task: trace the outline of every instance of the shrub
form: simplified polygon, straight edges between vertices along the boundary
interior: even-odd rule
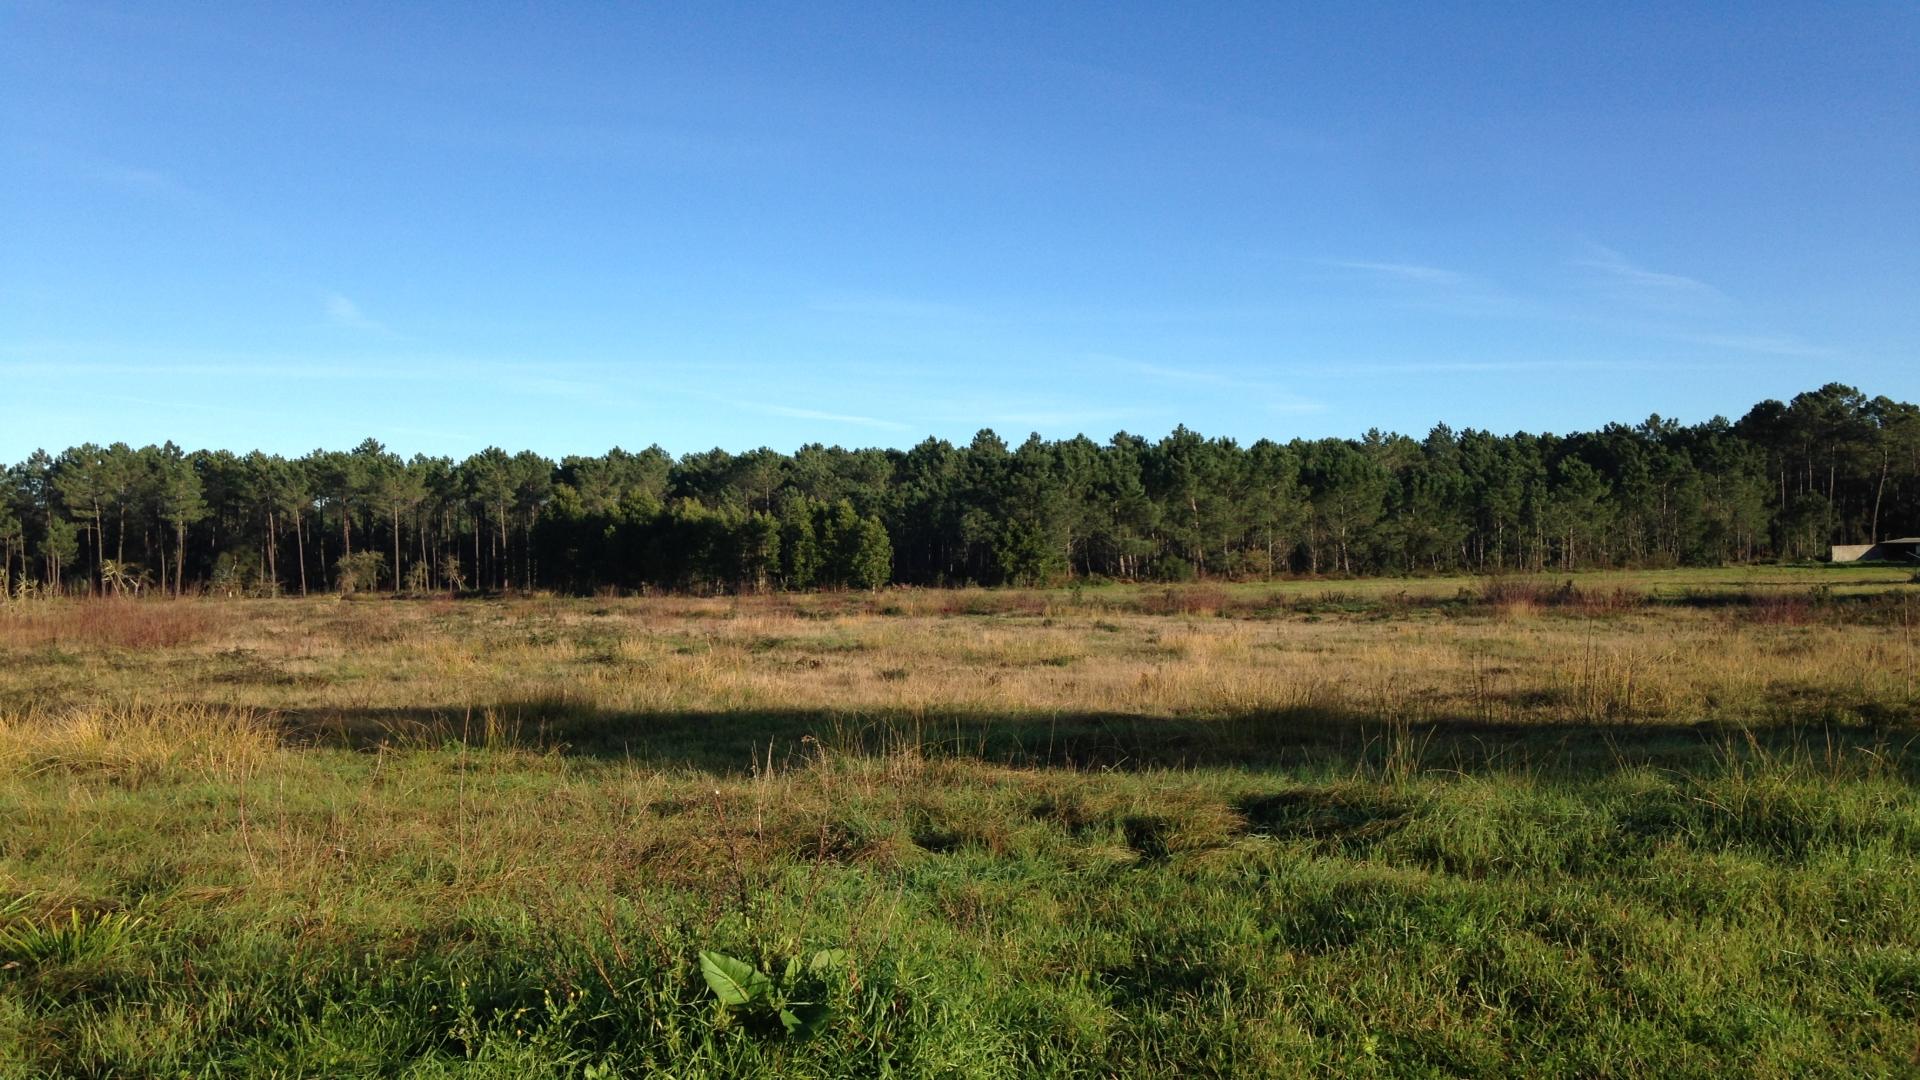
[[[373,551],[362,551],[341,558],[336,563],[336,572],[340,592],[349,594],[377,588],[387,571],[385,557]]]
[[[1196,576],[1195,567],[1187,560],[1175,554],[1164,554],[1153,562],[1150,575],[1153,580],[1164,582],[1185,582],[1193,580]]]
[[[438,570],[438,577],[450,591],[458,592],[466,588],[466,580],[461,563],[457,556],[450,554],[441,555]]]
[[[429,567],[423,562],[416,561],[408,567],[405,577],[405,587],[408,592],[417,594],[427,592],[430,581]]]

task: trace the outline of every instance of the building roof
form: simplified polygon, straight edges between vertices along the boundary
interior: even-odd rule
[[[1920,544],[1920,537],[1909,537],[1905,538],[1896,538],[1879,541],[1880,544]]]

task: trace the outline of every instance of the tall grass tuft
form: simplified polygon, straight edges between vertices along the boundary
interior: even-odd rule
[[[0,963],[9,967],[45,963],[67,964],[110,956],[126,946],[143,920],[127,912],[112,912],[84,915],[76,908],[70,910],[66,918],[50,917],[44,919],[18,918],[0,923]]]
[[[104,773],[135,780],[180,776],[199,776],[231,780],[246,776],[265,762],[278,746],[277,732],[267,718],[253,711],[192,704],[131,704],[83,707],[48,714],[32,710],[0,713],[0,770],[17,775],[55,771]]]

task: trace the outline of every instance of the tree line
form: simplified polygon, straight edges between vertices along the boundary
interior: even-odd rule
[[[658,447],[560,459],[490,448],[462,460],[418,455],[406,460],[370,438],[351,450],[318,450],[301,457],[115,443],[36,453],[6,471],[0,493],[0,593],[137,591],[305,594],[316,591],[604,590],[749,591],[923,585],[1048,583],[1075,579],[1174,580],[1285,575],[1652,567],[1820,557],[1830,545],[1920,532],[1920,408],[1832,383],[1784,402],[1762,401],[1741,418],[1686,425],[1660,418],[1561,436],[1435,428],[1422,439],[1372,430],[1361,437],[1239,443],[1178,428],[1157,442],[1123,432],[1106,441],[1030,438],[1014,447],[986,429],[962,446],[931,438],[905,450],[806,445],[794,453],[705,451],[674,458]]]

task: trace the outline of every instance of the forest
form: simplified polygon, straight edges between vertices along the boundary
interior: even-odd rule
[[[391,589],[406,592],[491,590],[748,592],[916,585],[1044,584],[1083,580],[1172,581],[1205,578],[1641,568],[1822,557],[1830,544],[1867,542],[1920,531],[1920,408],[1832,383],[1785,401],[1764,400],[1739,419],[1684,425],[1661,417],[1562,436],[1435,428],[1422,439],[1372,430],[1360,437],[1238,443],[1179,428],[1157,441],[1121,432],[1102,445],[1086,437],[1011,445],[987,429],[962,446],[931,438],[905,450],[806,445],[794,453],[705,451],[674,458],[659,447],[559,459],[489,448],[464,459],[395,455],[376,440],[299,457],[116,443],[37,452],[7,470],[0,488],[0,594],[149,592],[248,595]]]

